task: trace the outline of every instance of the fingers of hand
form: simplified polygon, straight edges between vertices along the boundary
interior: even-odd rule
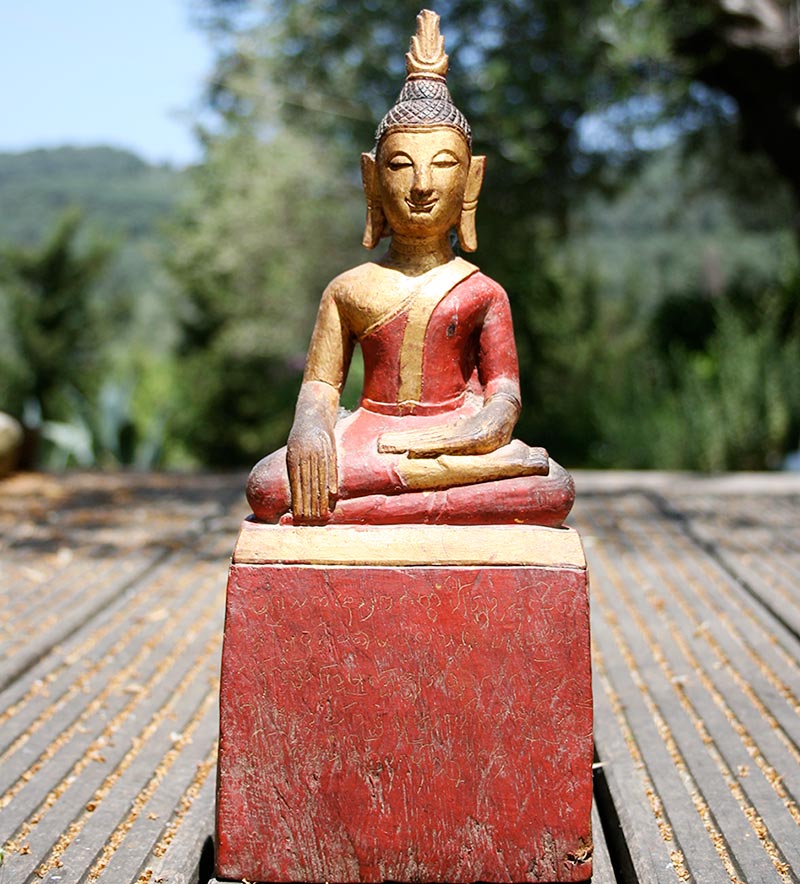
[[[310,446],[300,451],[292,451],[287,459],[289,472],[293,513],[298,519],[313,520],[327,519],[330,513],[331,497],[338,493],[338,485],[335,448],[328,436],[321,436]]]
[[[310,477],[310,514],[312,518],[318,519],[322,516],[323,504],[321,492],[325,487],[326,482],[325,469],[325,458],[320,456],[318,452],[310,457],[309,469]],[[325,509],[327,513],[327,494],[325,490]]]
[[[315,514],[317,518],[327,519],[330,511],[330,496],[336,493],[336,463],[335,454],[329,439],[325,436],[319,449],[315,454],[315,486],[313,490],[313,498],[315,506]],[[335,488],[331,492],[331,483]]]
[[[327,464],[327,488],[328,498],[338,496],[338,474],[336,453],[332,446],[329,446],[326,454]]]
[[[311,514],[310,463],[308,456],[303,456],[300,461],[299,469],[300,477],[300,486],[299,515],[304,518],[309,518]]]
[[[287,466],[289,477],[293,515],[297,517],[302,515],[302,486],[300,464],[301,460],[290,448],[287,458]]]

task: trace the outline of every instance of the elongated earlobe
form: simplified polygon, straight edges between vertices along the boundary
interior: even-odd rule
[[[486,160],[486,156],[472,156],[470,164],[465,191],[464,200],[458,227],[458,235],[462,250],[473,253],[477,248],[477,237],[475,217],[478,199],[484,176]]]
[[[369,153],[362,153],[361,162],[362,182],[367,204],[367,211],[365,228],[362,243],[366,248],[371,249],[376,247],[385,231],[386,222],[381,203],[377,177],[376,161],[374,156]]]

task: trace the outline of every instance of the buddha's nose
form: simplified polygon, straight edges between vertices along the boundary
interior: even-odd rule
[[[419,167],[415,172],[414,178],[411,189],[411,197],[416,202],[422,202],[431,195],[432,187],[430,169],[423,167]]]

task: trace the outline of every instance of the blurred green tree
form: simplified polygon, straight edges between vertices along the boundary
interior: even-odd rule
[[[674,320],[683,318],[688,305],[704,304],[707,310],[692,330],[695,339],[690,342],[681,334],[670,343],[662,339],[659,346],[669,346],[666,354],[646,342],[650,335],[623,360],[625,368],[596,415],[597,437],[596,459],[601,465],[688,470],[774,469],[780,466],[786,453],[797,448],[800,431],[800,279],[796,272],[758,290],[757,303],[750,292],[737,291],[714,301],[684,298],[681,305],[672,300],[662,308]]]
[[[605,35],[610,45],[612,62],[630,71],[632,95],[649,95],[653,100],[641,106],[649,110],[640,122],[651,124],[670,120],[693,134],[692,143],[715,156],[709,167],[719,186],[733,188],[741,197],[753,196],[751,188],[769,186],[776,175],[787,185],[796,204],[792,224],[800,242],[800,88],[800,51],[800,6],[793,0],[631,0],[614,5],[614,15],[607,17]]]
[[[172,233],[173,249],[168,262],[184,293],[176,384],[178,398],[171,431],[180,441],[187,455],[200,463],[222,465],[250,463],[285,442],[300,381],[308,339],[322,289],[332,277],[356,260],[361,214],[354,180],[344,174],[335,149],[278,121],[265,81],[254,72],[261,67],[256,59],[253,68],[240,69],[233,92],[249,105],[247,113],[228,112],[223,131],[206,137],[206,161],[193,172],[192,195]]]
[[[525,404],[519,434],[553,449],[569,462],[657,465],[661,450],[624,444],[650,422],[649,417],[608,445],[608,434],[637,419],[626,403],[637,383],[654,404],[676,394],[664,353],[656,353],[643,308],[631,298],[602,301],[594,273],[562,246],[591,193],[611,193],[641,160],[666,143],[694,144],[707,159],[697,168],[733,193],[757,224],[774,224],[775,206],[787,206],[778,177],[790,178],[764,139],[739,142],[756,148],[754,159],[745,159],[733,140],[751,126],[743,85],[714,75],[704,48],[715,34],[713,58],[723,68],[735,63],[738,51],[731,0],[671,4],[663,0],[628,0],[622,3],[494,0],[443,0],[432,5],[441,16],[451,62],[450,89],[472,124],[476,147],[489,156],[489,171],[478,214],[479,264],[508,288],[515,316]],[[181,430],[195,452],[221,463],[247,459],[282,442],[287,428],[301,354],[321,287],[338,269],[363,259],[349,250],[358,240],[357,154],[372,145],[374,127],[403,83],[403,58],[419,0],[372,0],[346,5],[327,0],[287,0],[283,3],[203,0],[199,13],[221,48],[208,99],[219,133],[208,139],[207,160],[176,251],[177,272],[189,294],[191,313],[185,320],[186,423]],[[341,187],[337,200],[287,214],[273,172],[287,173],[297,197],[318,173],[320,187]],[[304,267],[290,269],[288,250],[325,232],[332,257],[323,261],[323,249],[306,250]],[[785,87],[776,85],[762,107],[773,119],[785,119]],[[738,333],[731,323],[709,331],[704,342],[735,339]],[[314,157],[303,169],[279,157],[287,139],[295,144],[290,156]],[[756,9],[737,2],[750,28],[755,13],[778,0],[767,0]],[[773,73],[795,64],[785,56],[772,55]],[[791,22],[785,14],[776,26],[784,39]],[[255,332],[265,316],[273,334]],[[717,364],[730,351],[719,343]],[[272,84],[269,103],[262,98],[266,84]],[[213,355],[203,369],[203,350]],[[700,454],[695,462],[716,463]]]
[[[521,218],[544,213],[563,222],[587,183],[607,184],[616,180],[612,172],[624,161],[686,133],[725,134],[717,160],[728,155],[723,174],[745,184],[752,169],[737,167],[737,152],[767,156],[800,201],[800,95],[799,11],[795,0],[628,0],[613,4],[591,0],[567,4],[552,0],[521,3],[510,0],[441,0],[432,5],[441,14],[451,63],[450,85],[457,101],[473,124],[477,144],[491,156],[497,201]],[[248,51],[272,57],[274,74],[283,85],[283,111],[315,130],[326,129],[339,139],[349,136],[360,149],[369,144],[372,130],[402,81],[404,49],[419,2],[376,0],[344,5],[328,0],[289,0],[281,4],[251,0],[202,0],[200,17],[219,39],[220,61],[210,96],[213,109],[224,112],[240,103],[228,85],[246,60],[235,37],[246,32]]]
[[[10,320],[6,333],[9,339],[0,356],[3,408],[20,417],[27,403],[32,401],[45,419],[61,419],[69,414],[68,389],[76,389],[86,395],[98,387],[102,355],[92,297],[93,288],[106,270],[112,251],[110,243],[96,240],[84,245],[79,244],[82,217],[79,210],[68,210],[45,242],[37,247],[8,246],[0,252],[0,284]]]
[[[679,58],[687,66],[689,76],[735,99],[742,147],[748,151],[765,153],[773,162],[776,170],[789,184],[797,204],[796,232],[800,235],[800,114],[800,7],[791,0],[720,0],[708,3],[705,15],[697,18],[694,27],[686,27],[688,3],[684,0],[672,11],[673,42]]]

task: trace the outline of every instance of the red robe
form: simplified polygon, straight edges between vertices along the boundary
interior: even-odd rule
[[[428,314],[418,318],[425,320],[421,354],[417,354],[417,364],[404,365],[403,350],[411,350],[413,342],[408,340],[421,330],[409,328],[409,309],[401,312],[359,340],[364,357],[365,379],[360,407],[389,415],[432,415],[453,412],[463,405],[469,392],[486,399],[496,392],[500,379],[512,382],[515,394],[519,398],[518,365],[508,299],[502,287],[478,271],[469,276],[443,295]]]
[[[560,525],[571,507],[574,492],[570,476],[554,462],[548,476],[511,478],[429,492],[409,491],[395,468],[402,455],[379,453],[378,440],[386,432],[425,428],[477,413],[485,401],[500,390],[519,401],[519,373],[508,299],[502,287],[467,263],[461,262],[467,269],[460,281],[446,291],[431,291],[364,331],[358,339],[364,356],[365,382],[359,408],[335,425],[340,497],[329,520],[335,522],[397,523],[402,522],[441,522],[445,523],[508,522]],[[285,448],[260,461],[251,474],[248,496],[258,518],[272,522],[290,509],[290,495],[285,463]],[[306,370],[306,379],[333,382],[313,366]]]

